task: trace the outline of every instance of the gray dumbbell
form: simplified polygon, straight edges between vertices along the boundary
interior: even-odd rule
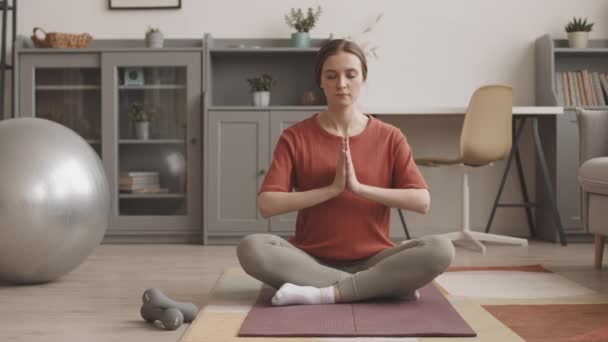
[[[194,320],[198,312],[197,306],[192,303],[186,302],[180,302],[172,300],[163,293],[157,288],[146,289],[142,297],[144,305],[151,308],[163,308],[161,309],[175,308],[179,310],[183,315],[185,323],[189,323]]]
[[[178,309],[174,308],[164,309],[160,308],[156,308],[150,307],[145,304],[140,309],[141,316],[148,322],[153,322],[157,320],[161,322],[166,329],[171,330],[176,330],[182,325],[184,321],[184,317],[182,313]]]

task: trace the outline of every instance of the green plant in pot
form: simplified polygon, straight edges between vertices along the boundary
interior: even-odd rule
[[[251,89],[252,95],[253,105],[257,107],[268,107],[270,102],[270,94],[272,87],[276,84],[276,80],[275,80],[269,75],[264,73],[262,75],[247,79]]]
[[[137,139],[146,140],[150,139],[149,138],[150,122],[156,119],[157,115],[156,109],[152,106],[146,105],[140,102],[133,102],[129,109],[128,115],[130,119],[134,122],[135,128],[135,134]]]
[[[149,27],[148,28],[146,34],[146,41],[147,47],[152,48],[162,48],[164,44],[164,38],[163,34],[160,30],[159,28]]]
[[[567,32],[568,36],[569,47],[574,48],[586,48],[588,44],[588,38],[594,24],[595,23],[588,22],[587,19],[573,17],[573,18],[565,27],[565,31]]]
[[[312,7],[307,9],[306,13],[304,13],[303,9],[299,9],[291,8],[290,12],[285,15],[285,21],[289,27],[298,31],[291,35],[291,46],[294,47],[305,48],[310,46],[310,35],[309,31],[315,26],[321,14],[321,8],[319,5],[315,11]]]

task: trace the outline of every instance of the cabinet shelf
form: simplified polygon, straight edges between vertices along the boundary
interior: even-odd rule
[[[556,54],[567,55],[580,55],[601,54],[608,54],[608,48],[555,48],[554,51]]]
[[[179,199],[187,197],[185,193],[122,193],[118,195],[120,199],[173,199],[171,198]]]
[[[100,90],[102,86],[98,85],[38,85],[35,87],[36,91],[60,91],[81,90]]]
[[[158,144],[184,144],[186,140],[182,139],[150,139],[146,140],[136,139],[120,139],[118,144],[139,144],[143,145]]]
[[[205,103],[218,110],[255,111],[274,109],[281,110],[306,110],[308,106],[300,106],[303,97],[312,92],[318,99],[315,103],[323,103],[323,97],[319,90],[312,72],[315,66],[316,56],[324,40],[320,39],[313,39],[309,48],[300,48],[290,47],[290,39],[215,39],[208,34],[205,37],[207,47],[204,52],[209,72],[207,77],[208,87]],[[267,108],[255,108],[251,106],[251,92],[246,80],[262,73],[269,74],[274,80],[279,80],[280,86],[273,88],[270,101],[271,106]]]
[[[125,85],[119,86],[119,90],[123,91],[130,90],[177,90],[186,89],[185,85],[181,84],[159,84],[157,85],[151,85],[131,86],[127,86]]]
[[[537,39],[535,46],[536,98],[537,104],[550,106],[568,104],[564,109],[569,110],[581,107],[588,109],[604,109],[608,108],[604,103],[605,99],[600,98],[600,94],[605,97],[602,85],[597,83],[597,74],[608,74],[608,40],[589,40],[589,48],[568,48],[568,40],[558,39],[553,39],[547,34]],[[583,85],[578,81],[574,80],[573,85],[569,75],[566,79],[557,77],[567,73],[573,73],[578,78],[583,70],[586,70],[591,78],[591,84]],[[594,105],[582,105],[583,102],[590,103],[585,100],[591,91]],[[565,98],[566,88],[570,94],[569,101]],[[584,94],[579,95],[582,89]]]

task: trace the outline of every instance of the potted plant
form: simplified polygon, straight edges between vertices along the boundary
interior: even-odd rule
[[[156,116],[156,112],[154,108],[150,106],[147,106],[142,103],[138,102],[133,102],[130,107],[128,114],[130,118],[135,124],[135,135],[137,139],[144,140],[148,140],[149,138],[150,123]]]
[[[162,48],[163,46],[164,38],[163,34],[160,30],[159,28],[148,27],[148,29],[146,33],[146,39],[147,47],[152,48]]]
[[[309,7],[305,16],[303,9],[297,9],[291,8],[290,12],[285,15],[285,21],[289,27],[298,31],[291,35],[291,46],[303,48],[310,46],[310,36],[309,31],[314,27],[320,16],[322,7],[318,6],[316,11]]]
[[[269,106],[270,98],[270,92],[272,87],[276,82],[269,74],[263,74],[257,77],[249,78],[247,80],[251,88],[252,95],[253,105],[257,107],[265,107]]]
[[[573,19],[565,26],[565,30],[568,35],[569,47],[574,48],[586,48],[588,43],[588,39],[589,33],[592,29],[594,23],[588,23],[586,19],[573,17]]]

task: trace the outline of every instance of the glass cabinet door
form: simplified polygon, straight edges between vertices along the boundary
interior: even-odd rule
[[[23,67],[28,70],[31,77],[23,77],[24,81],[33,79],[33,83],[23,82],[22,89],[28,96],[22,96],[20,107],[20,116],[32,116],[47,119],[63,125],[71,129],[88,141],[101,158],[101,74],[99,65],[93,67],[93,63],[88,63],[86,58],[80,61],[63,61],[64,56],[30,56],[33,58],[24,58]]]
[[[104,57],[104,71],[107,60],[112,61],[111,89],[111,107],[114,111],[112,129],[114,134],[115,170],[114,186],[117,194],[117,216],[142,216],[195,217],[200,216],[200,182],[189,173],[199,169],[200,156],[198,144],[200,105],[200,73],[193,70],[200,62],[200,54],[198,60],[179,62],[179,58],[175,59],[154,53],[139,57],[135,54]]]

